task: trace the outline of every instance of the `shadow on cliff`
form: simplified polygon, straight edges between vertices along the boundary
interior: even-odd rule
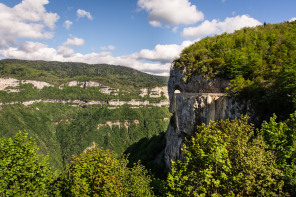
[[[150,170],[152,174],[156,177],[161,179],[166,178],[167,173],[165,169],[164,156],[164,150],[166,145],[165,132],[163,132],[156,136],[149,138],[146,137],[128,147],[124,154],[129,154],[128,161],[129,159],[129,166],[132,167],[134,163],[138,162],[140,160],[142,165],[143,164],[146,168],[146,169]]]

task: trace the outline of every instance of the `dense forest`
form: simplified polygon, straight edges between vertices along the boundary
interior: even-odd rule
[[[12,92],[0,91],[0,102],[6,102],[23,101],[35,99],[85,100],[83,101],[94,100],[98,100],[105,101],[113,99],[128,100],[135,99],[145,101],[143,100],[148,100],[152,102],[158,102],[165,99],[164,97],[158,98],[154,98],[147,96],[143,97],[139,96],[141,88],[149,88],[165,86],[167,85],[168,77],[150,75],[127,67],[101,64],[92,65],[83,63],[63,62],[31,61],[8,59],[4,60],[0,60],[0,77],[5,78],[12,78],[20,80],[32,80],[46,82],[52,85],[43,88],[39,90],[35,88],[30,84],[20,84],[21,92]],[[100,84],[100,87],[87,87],[81,88],[78,86],[69,86],[68,83],[72,81],[77,81],[83,83],[91,81]],[[109,87],[114,89],[110,94],[105,94],[101,92],[100,88]]]
[[[0,101],[1,105],[0,116],[0,137],[13,137],[19,130],[28,132],[29,136],[35,138],[41,154],[49,154],[49,161],[54,169],[62,170],[70,161],[73,154],[77,156],[90,147],[97,147],[111,150],[120,155],[129,148],[129,153],[134,151],[129,147],[134,144],[135,150],[138,141],[146,139],[150,143],[150,138],[160,138],[160,142],[164,140],[164,136],[170,115],[166,106],[158,107],[151,105],[130,106],[126,104],[114,105],[109,104],[110,100],[121,101],[146,101],[156,104],[167,99],[163,93],[157,97],[151,96],[150,88],[165,86],[168,78],[146,74],[127,67],[110,65],[92,65],[81,63],[13,60],[0,60],[0,78],[4,80],[9,79],[18,80],[15,87],[8,86],[0,91]],[[153,153],[148,152],[144,154],[154,158],[165,146],[164,142],[158,144]],[[21,82],[29,80],[39,83],[46,83],[49,85],[39,88],[30,83]],[[88,105],[88,101],[96,101],[102,104]],[[22,104],[27,101],[40,101],[29,105]],[[146,95],[141,95],[141,88],[147,89]],[[87,82],[96,83],[96,86],[85,86]],[[107,93],[101,90],[106,87],[110,89]],[[76,85],[70,86],[71,81]]]
[[[20,104],[3,106],[0,112],[0,137],[13,137],[19,130],[28,132],[30,136],[34,137],[40,149],[38,153],[49,154],[49,161],[55,169],[62,170],[66,164],[70,162],[72,155],[78,155],[84,151],[87,147],[91,147],[95,143],[96,147],[113,150],[116,154],[121,154],[127,150],[132,145],[134,146],[134,151],[139,149],[135,144],[140,140],[146,140],[149,144],[152,143],[151,138],[159,138],[164,139],[163,133],[167,130],[169,113],[166,107],[145,107],[133,109],[127,105],[114,109],[108,109],[107,106],[94,106],[83,108],[62,104],[50,103],[37,103],[33,105],[26,107]],[[152,151],[143,154],[154,158],[164,147],[165,143],[157,143],[153,148],[154,152],[150,153]],[[111,128],[106,122],[115,123]]]
[[[11,77],[19,79],[27,79],[43,81],[56,85],[56,84],[60,85],[68,81],[76,80],[79,81],[97,81],[105,85],[118,88],[122,88],[129,90],[141,87],[151,87],[162,86],[166,84],[168,77],[156,76],[147,74],[128,67],[111,65],[103,64],[90,64],[70,62],[38,61],[30,61],[11,59],[0,60],[0,75],[4,77]]]
[[[179,58],[174,60],[174,66],[185,70],[186,80],[190,80],[190,77],[195,74],[203,75],[209,78],[218,77],[231,80],[232,86],[227,92],[232,96],[251,100],[257,111],[258,116],[262,116],[266,120],[275,112],[281,120],[288,118],[289,114],[294,112],[296,100],[296,21],[292,22],[287,22],[276,24],[266,24],[252,28],[247,27],[230,34],[226,33],[212,37],[207,37],[184,49]]]
[[[47,157],[43,157],[36,153],[38,149],[34,139],[27,137],[27,133],[20,132],[13,138],[0,138],[0,193],[5,196],[118,196],[296,196],[296,114],[290,114],[290,118],[282,122],[276,122],[276,116],[271,117],[269,121],[264,121],[259,129],[248,123],[248,117],[243,115],[240,119],[230,120],[222,120],[218,122],[212,122],[208,125],[199,126],[196,135],[187,141],[184,150],[185,156],[182,160],[172,164],[172,170],[168,173],[167,178],[160,179],[152,175],[139,161],[130,165],[126,155],[120,156],[111,151],[98,148],[91,149],[77,156],[72,155],[71,162],[67,164],[62,172],[54,171],[47,161]]]
[[[296,33],[296,22],[286,22],[279,24],[266,24],[252,28],[244,28],[233,33],[204,38],[200,41],[184,49],[179,58],[175,60],[173,66],[184,69],[185,75],[184,80],[188,82],[195,73],[210,78],[218,77],[230,80],[231,85],[227,91],[229,96],[249,100],[262,121],[256,125],[249,122],[249,118],[243,114],[239,119],[211,122],[207,125],[198,125],[195,135],[187,139],[183,147],[183,159],[172,163],[172,171],[164,173],[163,166],[154,162],[156,158],[160,158],[165,143],[164,134],[170,115],[166,107],[145,106],[136,108],[126,105],[111,109],[103,105],[78,107],[64,104],[46,103],[38,103],[28,106],[18,104],[1,106],[0,116],[1,120],[0,157],[0,194],[6,196],[175,196],[296,196]],[[49,82],[54,79],[59,85],[71,81],[61,71],[60,75],[51,70],[46,76]],[[3,76],[19,78],[17,72],[13,73],[4,66],[2,70]],[[29,70],[34,69],[34,73],[44,72],[39,66],[25,67]],[[63,75],[66,81],[60,82],[56,79]],[[34,75],[32,79],[39,80],[40,75]],[[40,153],[49,153],[49,157],[40,155]],[[4,60],[10,62],[18,62],[18,60]],[[139,86],[134,86],[135,92]]]

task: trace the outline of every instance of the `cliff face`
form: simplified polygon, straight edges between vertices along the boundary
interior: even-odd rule
[[[170,169],[171,160],[175,161],[182,158],[181,150],[185,137],[189,137],[193,135],[196,129],[197,125],[201,125],[203,123],[208,124],[212,119],[213,121],[230,118],[240,117],[241,113],[251,111],[246,104],[237,103],[234,98],[227,97],[224,92],[225,88],[229,86],[229,81],[221,79],[207,79],[199,75],[192,76],[189,82],[184,83],[185,76],[182,69],[172,68],[170,72],[170,77],[168,85],[168,89],[170,101],[170,111],[173,115],[167,130],[166,137],[167,142],[165,150],[165,160],[167,168]]]

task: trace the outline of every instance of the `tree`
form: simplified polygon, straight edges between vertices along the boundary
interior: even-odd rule
[[[292,196],[296,196],[296,112],[290,115],[290,118],[285,121],[281,122],[276,122],[276,115],[270,118],[269,122],[263,121],[260,131],[258,131],[260,135],[262,135],[266,143],[266,149],[272,152],[276,157],[276,164],[277,168],[283,171],[285,183],[284,187],[284,191],[288,192]]]
[[[96,148],[82,154],[78,157],[74,156],[72,158],[71,164],[67,165],[65,170],[56,183],[57,187],[58,195],[67,196],[152,196],[151,189],[149,185],[151,181],[150,177],[144,167],[138,163],[132,168],[127,168],[127,164],[128,162],[126,157],[117,158],[117,155],[112,152]]]
[[[38,149],[35,141],[31,138],[27,138],[28,133],[24,132],[18,132],[14,138],[15,139],[7,138],[0,138],[0,195],[9,196],[48,196],[50,189],[51,182],[53,181],[54,175],[47,161],[48,156],[43,157],[37,153]]]
[[[265,151],[265,145],[262,138],[253,136],[254,127],[247,122],[248,117],[242,116],[240,120],[224,120],[217,122],[212,122],[207,126],[203,125],[198,127],[198,131],[195,136],[184,145],[184,159],[172,164],[172,170],[168,176],[168,195],[171,196],[256,196],[263,196],[282,195],[281,191],[283,184],[281,171],[275,168],[275,158],[271,153]]]

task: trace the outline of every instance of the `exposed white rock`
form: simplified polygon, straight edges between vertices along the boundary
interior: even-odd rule
[[[5,91],[9,93],[16,93],[21,91],[18,89],[6,89]]]
[[[70,81],[70,83],[69,81],[67,85],[70,87],[77,86],[79,85],[79,82],[77,81]]]
[[[91,81],[82,82],[78,81],[69,81],[67,84],[69,87],[78,86],[82,88],[89,87],[99,87],[103,85],[97,82]]]
[[[31,84],[35,87],[40,90],[41,89],[45,87],[52,87],[53,85],[46,82],[33,80],[20,80],[12,78],[0,78],[0,92],[2,89],[2,91],[4,90],[10,93],[18,92],[20,91],[19,88],[20,83],[25,84]]]
[[[217,78],[213,79],[209,79],[199,75],[193,75],[190,80],[185,83],[183,79],[185,78],[184,71],[178,68],[172,67],[170,73],[170,77],[168,85],[170,104],[169,111],[173,113],[172,120],[169,125],[167,130],[166,137],[165,162],[168,169],[170,169],[171,161],[175,161],[182,158],[182,153],[181,151],[185,137],[190,137],[195,133],[197,125],[208,124],[211,120],[215,121],[223,119],[239,117],[243,113],[247,113],[251,118],[253,113],[248,103],[238,102],[233,98],[227,97],[224,93],[225,88],[229,86],[229,81]]]
[[[43,100],[32,100],[30,101],[26,101],[22,103],[23,105],[27,106],[32,105],[32,104],[41,102]]]
[[[168,87],[166,86],[163,87],[156,87],[151,89],[150,92],[149,96],[153,98],[157,98],[161,97],[162,92],[166,98],[169,98],[168,91]]]
[[[82,152],[85,153],[90,150],[94,149],[96,146],[95,142],[93,141],[91,145],[92,146],[86,147],[86,149]]]
[[[46,82],[41,81],[29,80],[22,80],[21,83],[26,84],[31,84],[35,87],[40,90],[44,88],[45,87],[52,87],[53,85]]]
[[[57,103],[70,104],[74,104],[74,106],[85,105],[106,105],[104,104],[111,105],[107,108],[112,109],[114,109],[119,108],[115,106],[121,106],[125,104],[131,105],[132,108],[138,108],[142,106],[159,106],[157,107],[168,106],[170,102],[166,101],[162,101],[158,103],[151,103],[148,101],[140,101],[132,99],[131,101],[109,100],[111,101],[92,101],[72,100],[60,100],[52,99],[44,100],[38,99],[40,100],[33,100],[21,102],[23,105],[27,106],[31,105],[35,103],[41,103],[39,102],[48,103]],[[6,105],[20,103],[18,102],[12,102],[8,103],[0,103],[0,105]]]
[[[135,124],[137,125],[139,124],[139,120],[132,120],[134,121],[125,120],[124,122],[120,122],[119,120],[115,122],[108,121],[104,124],[98,124],[97,130],[98,129],[102,128],[100,127],[104,127],[108,126],[112,129],[113,126],[118,126],[119,128],[124,127],[127,129],[128,129],[131,124]]]
[[[142,92],[139,94],[141,97],[147,96],[145,95],[148,95],[148,88],[143,88],[139,90]]]
[[[0,78],[0,89],[1,91],[4,90],[9,87],[13,87],[14,88],[19,87],[19,80],[12,78]]]
[[[86,87],[98,87],[103,85],[97,82],[92,81],[88,81],[84,83]]]
[[[112,92],[110,88],[111,87],[104,87],[100,88],[100,91],[105,94],[109,94],[109,96],[111,92]]]

